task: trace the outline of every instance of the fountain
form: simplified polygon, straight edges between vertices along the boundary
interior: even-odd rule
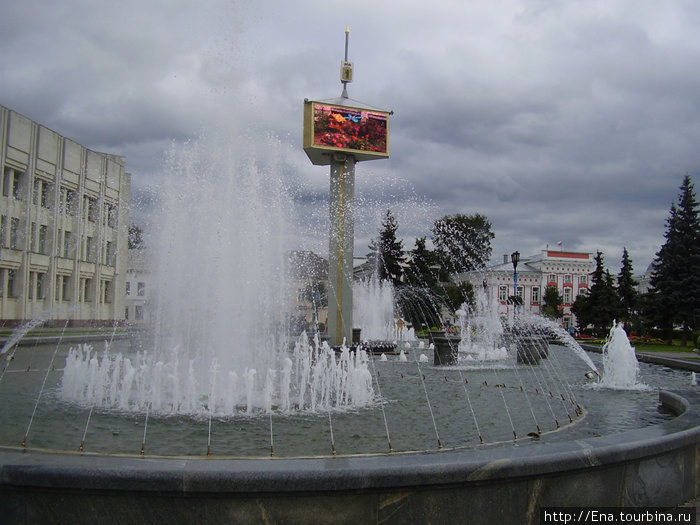
[[[607,342],[603,347],[603,365],[604,373],[600,385],[609,388],[620,388],[624,389],[645,388],[645,385],[639,383],[638,379],[639,375],[639,364],[636,357],[635,350],[631,345],[622,325],[618,323],[613,323]]]
[[[475,307],[459,312],[461,336],[455,364],[431,364],[429,341],[409,337],[399,341],[393,329],[396,310],[389,285],[375,281],[356,286],[356,318],[369,338],[396,339],[398,355],[374,356],[345,347],[336,352],[317,338],[291,337],[284,314],[283,237],[290,218],[282,183],[252,162],[236,170],[228,157],[216,159],[217,145],[199,157],[200,144],[190,144],[172,159],[172,174],[184,182],[166,190],[165,215],[151,243],[164,253],[157,282],[160,294],[149,346],[132,346],[127,339],[80,345],[61,341],[25,347],[18,331],[0,380],[0,466],[3,515],[16,522],[84,521],[86,512],[104,519],[158,522],[228,515],[244,521],[323,522],[459,520],[467,508],[483,522],[535,520],[538,508],[557,505],[674,505],[693,496],[699,415],[695,393],[656,393],[660,387],[688,387],[685,375],[667,373],[656,380],[650,364],[639,370],[649,390],[590,388],[584,372],[600,368],[611,378],[618,364],[594,363],[566,333],[549,320],[521,315],[517,322],[503,323],[479,293]],[[538,363],[518,363],[517,346],[546,331],[560,339]],[[204,276],[200,289],[172,286],[195,272]],[[679,417],[656,412],[657,397]],[[615,331],[607,348],[612,356],[620,341]],[[222,201],[230,206],[222,216],[214,212]],[[203,228],[190,217],[199,217],[215,228]],[[234,188],[246,188],[241,198]]]

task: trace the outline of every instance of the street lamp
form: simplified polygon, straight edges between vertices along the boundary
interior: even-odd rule
[[[513,276],[514,280],[514,292],[513,296],[514,300],[514,311],[517,311],[517,266],[520,259],[520,255],[518,251],[516,251],[511,254],[511,261],[513,265],[514,272]]]

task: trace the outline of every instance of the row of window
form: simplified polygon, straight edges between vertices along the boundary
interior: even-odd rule
[[[38,300],[42,301],[47,298],[48,288],[48,280],[46,272],[30,271],[27,294],[28,300]],[[0,268],[0,297],[15,298],[19,296],[18,272],[12,269]],[[64,275],[57,275],[54,290],[54,298],[56,302],[71,301],[72,277]],[[82,302],[92,302],[94,293],[92,278],[81,278],[80,283],[78,300]],[[113,282],[109,280],[100,280],[99,302],[111,303],[113,299]]]
[[[145,296],[145,282],[137,282],[137,286],[136,295],[141,297]],[[131,283],[130,281],[126,281],[125,286],[125,295],[127,296],[131,296]]]
[[[15,217],[0,216],[0,246],[18,250],[23,249],[20,231],[20,219]],[[48,226],[32,222],[30,232],[31,236],[29,250],[35,253],[46,254],[50,253],[48,238]],[[75,237],[71,231],[59,229],[58,234],[56,255],[66,258],[73,258],[75,254]],[[95,237],[87,236],[82,241],[80,248],[80,259],[87,262],[96,262],[97,254]],[[109,266],[114,266],[116,250],[112,241],[106,241],[100,256],[100,263]]]
[[[143,306],[141,305],[135,305],[134,308],[134,320],[135,320],[139,321],[144,319],[144,313]],[[130,311],[129,306],[125,307],[125,319],[128,320],[130,319]]]
[[[9,167],[5,169],[3,180],[3,195],[22,201],[22,184],[25,174]],[[32,203],[47,209],[51,209],[51,194],[53,190],[54,184],[38,177],[34,181],[34,186],[32,194]],[[76,216],[79,210],[78,205],[77,192],[65,186],[60,186],[59,197],[59,212],[65,215]],[[91,222],[97,222],[99,217],[98,198],[87,195],[83,195],[82,217]],[[116,228],[118,223],[118,206],[107,202],[104,205],[103,225]]]
[[[564,284],[573,284],[573,276],[570,274],[564,274]],[[548,283],[557,283],[557,274],[549,274],[548,277]],[[587,275],[579,275],[578,278],[578,284],[587,284]]]
[[[563,287],[563,304],[572,304],[573,300],[573,287]],[[501,285],[499,288],[499,302],[506,302],[508,298],[509,293],[512,288],[506,285]],[[540,286],[533,286],[531,289],[531,296],[530,303],[535,304],[540,303]],[[524,294],[524,289],[522,286],[518,286],[516,295],[522,299]],[[579,288],[578,295],[585,295],[587,292],[587,288]]]

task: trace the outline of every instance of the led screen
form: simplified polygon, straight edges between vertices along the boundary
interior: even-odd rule
[[[389,112],[367,107],[338,104],[331,101],[320,102],[304,100],[304,117],[303,148],[314,165],[330,165],[333,160],[338,161],[342,154],[351,156],[355,162],[380,159],[389,157]]]
[[[314,128],[313,145],[387,154],[387,113],[321,104],[315,103],[313,109]]]

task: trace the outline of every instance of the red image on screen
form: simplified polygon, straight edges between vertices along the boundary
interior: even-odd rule
[[[345,149],[381,153],[387,153],[387,117],[385,113],[334,106],[314,104],[314,145],[340,148]]]

